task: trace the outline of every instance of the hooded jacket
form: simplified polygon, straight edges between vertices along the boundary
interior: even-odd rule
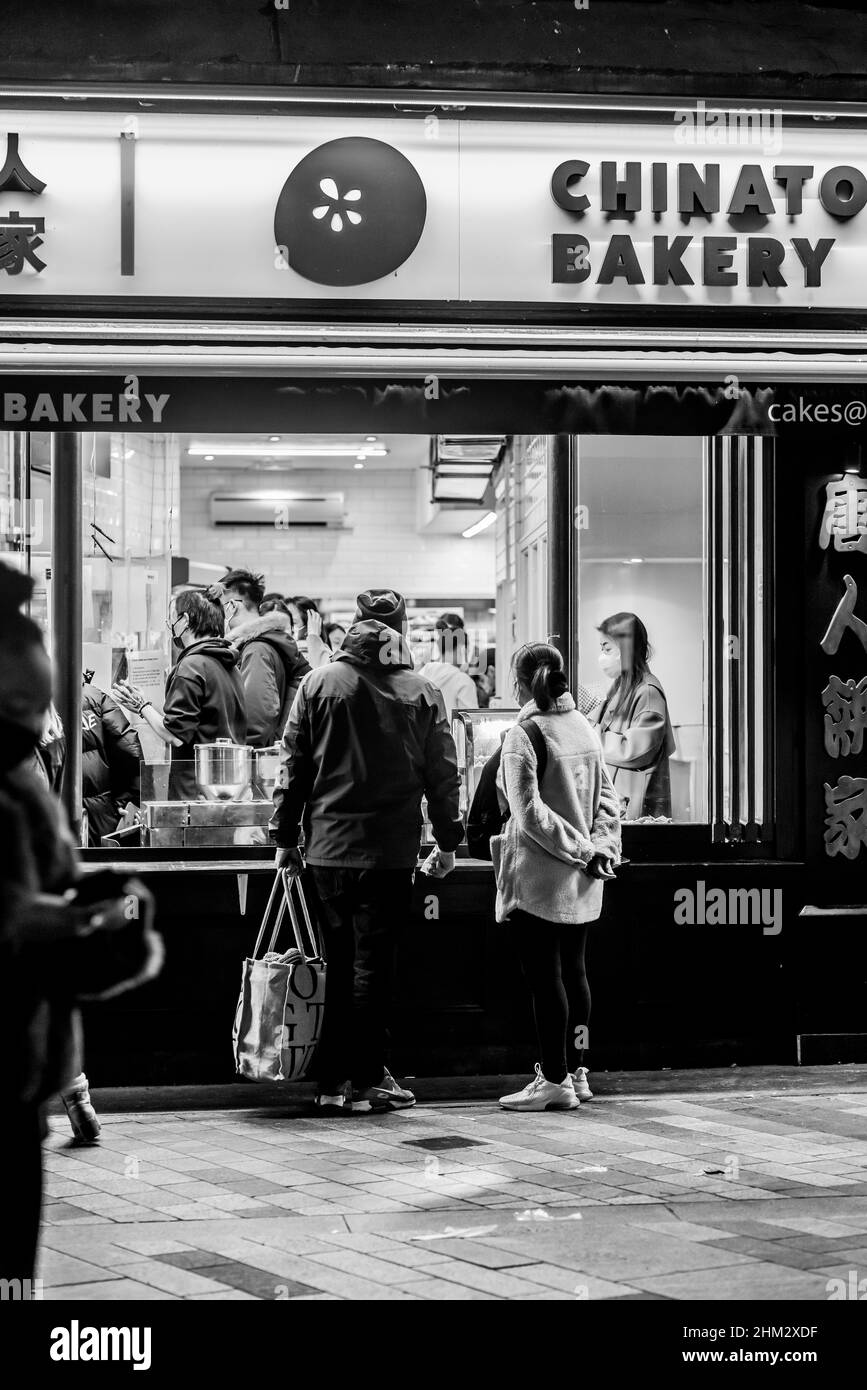
[[[504,739],[497,785],[501,798],[511,812],[500,835],[491,838],[491,853],[497,881],[496,917],[501,923],[518,909],[550,922],[566,924],[589,922],[600,917],[604,883],[583,870],[596,853],[606,854],[616,865],[620,859],[621,832],[618,799],[604,763],[598,737],[586,718],[577,711],[572,695],[564,694],[542,713],[532,700],[520,710],[519,722],[532,716],[545,740],[548,760],[540,783],[534,746],[520,722],[510,727]]]
[[[274,792],[273,840],[281,847],[297,847],[303,815],[306,860],[317,866],[394,869],[416,867],[422,823],[421,801],[424,796],[436,840],[442,850],[452,852],[463,839],[455,743],[446,724],[441,695],[434,686],[415,673],[406,639],[381,622],[372,619],[354,623],[331,663],[310,673],[299,690],[283,735],[280,773]]]
[[[180,746],[171,746],[172,767],[170,781],[171,799],[196,799],[199,793],[195,776],[194,747],[225,737],[242,746],[246,738],[246,702],[236,654],[227,640],[207,636],[183,650],[167,681],[163,717],[166,730],[181,741]]]
[[[595,715],[605,757],[618,797],[626,801],[625,818],[632,821],[644,816],[671,816],[671,802],[669,760],[676,747],[665,695],[659,680],[649,672],[634,692],[626,710],[614,715],[611,697],[603,703]]]
[[[83,686],[82,703],[82,797],[88,816],[89,844],[98,847],[101,837],[114,831],[126,804],[139,804],[140,766],[143,755],[138,736],[120,709],[110,696],[91,684]]]
[[[254,747],[268,747],[281,739],[295,696],[303,678],[312,669],[291,636],[292,622],[288,615],[276,610],[261,616],[256,616],[232,633],[231,643],[238,656],[241,676],[245,692],[247,716],[246,742]]]

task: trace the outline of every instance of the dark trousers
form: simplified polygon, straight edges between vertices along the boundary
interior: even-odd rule
[[[39,1108],[35,1105],[12,1104],[3,1116],[7,1126],[0,1150],[0,1190],[4,1195],[4,1210],[0,1228],[0,1279],[24,1281],[33,1277],[38,1240],[42,1193],[42,1120]]]
[[[320,1090],[326,1092],[349,1079],[360,1090],[380,1082],[386,1066],[393,963],[397,932],[409,917],[414,870],[408,869],[382,870],[312,866],[327,965],[325,1006],[322,1033],[316,1057]]]
[[[583,1063],[583,1040],[576,1041],[576,1029],[588,1027],[591,999],[585,964],[585,953],[588,924],[561,924],[549,922],[522,911],[514,911],[509,920],[512,942],[531,992],[542,1071],[548,1081],[558,1083]]]

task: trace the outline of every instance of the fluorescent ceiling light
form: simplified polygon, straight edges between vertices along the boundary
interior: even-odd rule
[[[208,444],[192,443],[187,450],[188,457],[242,457],[305,458],[309,457],[336,458],[358,458],[359,445],[301,445],[293,443],[266,444],[245,442],[235,444],[213,443]],[[365,456],[382,457],[388,455],[388,450],[381,445],[373,446],[364,445]]]
[[[496,520],[496,513],[490,510],[478,521],[462,532],[462,538],[471,538],[488,529]]]

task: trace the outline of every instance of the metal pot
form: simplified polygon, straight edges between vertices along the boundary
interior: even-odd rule
[[[195,749],[195,775],[200,789],[208,798],[218,800],[239,800],[249,785],[252,774],[252,750],[248,747],[234,744],[231,739],[217,739],[214,743],[198,745]]]
[[[279,771],[281,745],[276,743],[273,745],[252,750],[255,768],[254,785],[261,795],[270,801]]]

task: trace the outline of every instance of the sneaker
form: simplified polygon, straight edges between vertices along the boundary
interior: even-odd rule
[[[523,1111],[569,1110],[578,1108],[580,1102],[576,1096],[572,1076],[568,1073],[561,1084],[549,1082],[542,1073],[540,1065],[536,1063],[534,1077],[523,1090],[500,1098],[499,1104],[505,1109]]]
[[[97,1143],[101,1130],[100,1122],[91,1101],[87,1077],[82,1073],[65,1092],[61,1095],[76,1141],[89,1144]]]
[[[586,1102],[593,1098],[593,1094],[590,1089],[587,1079],[587,1068],[583,1067],[578,1067],[572,1076],[575,1091],[580,1103]]]
[[[382,1112],[407,1108],[416,1104],[416,1096],[410,1091],[400,1086],[386,1069],[381,1080],[377,1085],[353,1091],[353,1105],[356,1110],[365,1111]]]
[[[314,1103],[315,1112],[320,1115],[329,1116],[351,1113],[353,1108],[351,1085],[347,1082],[336,1085],[321,1086],[317,1093]]]

